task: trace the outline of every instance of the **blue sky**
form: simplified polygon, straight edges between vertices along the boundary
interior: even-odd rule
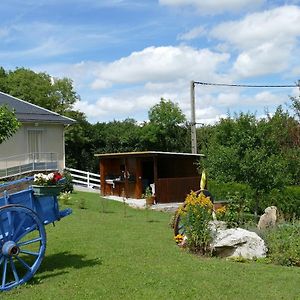
[[[186,116],[190,118],[190,80],[209,82],[263,84],[294,84],[300,77],[300,0],[283,1],[253,0],[70,0],[11,0],[1,3],[0,36],[0,64],[6,69],[12,70],[18,67],[25,67],[40,72],[46,72],[55,77],[68,77],[72,79],[76,90],[81,97],[81,101],[76,104],[76,108],[86,113],[89,122],[120,120],[130,117],[140,121],[147,120],[147,111],[163,97],[178,103]],[[244,89],[196,86],[196,118],[199,123],[211,123],[230,112],[250,111],[260,117],[267,110],[272,113],[279,104],[286,105],[290,95],[299,95],[298,88],[284,89]]]

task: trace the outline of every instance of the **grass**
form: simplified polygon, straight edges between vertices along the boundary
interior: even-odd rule
[[[73,214],[57,223],[55,227],[47,225],[47,251],[41,267],[30,282],[9,292],[1,293],[1,299],[127,299],[300,299],[300,268],[292,268],[256,263],[239,263],[213,258],[201,258],[188,253],[178,248],[173,241],[172,231],[168,225],[171,215],[166,213],[138,210],[128,208],[125,215],[123,204],[111,201],[102,202],[97,194],[80,192],[73,194],[70,206],[73,210]],[[85,202],[85,209],[79,209],[81,202]]]

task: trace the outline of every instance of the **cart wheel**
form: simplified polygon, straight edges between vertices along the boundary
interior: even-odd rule
[[[183,224],[181,215],[178,213],[176,213],[174,224],[174,236],[177,236],[179,234],[184,235],[185,233],[185,231],[184,224]],[[186,204],[183,204],[182,210],[183,209],[184,209]]]
[[[46,244],[46,235],[43,223],[40,220],[36,213],[30,209],[23,206],[15,205],[0,206],[0,291],[8,290],[24,283],[31,279],[39,267],[45,254]]]

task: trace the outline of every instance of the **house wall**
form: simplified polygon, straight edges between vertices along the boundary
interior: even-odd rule
[[[28,131],[33,130],[39,130],[41,133],[41,139],[40,152],[50,152],[57,153],[58,165],[61,171],[65,166],[65,160],[64,137],[64,125],[62,124],[23,123],[16,134],[6,141],[0,144],[0,169],[6,168],[6,163],[1,159],[13,156],[17,156],[29,153],[28,136]],[[20,164],[19,159],[18,161],[12,158],[10,161],[11,166],[14,164]]]

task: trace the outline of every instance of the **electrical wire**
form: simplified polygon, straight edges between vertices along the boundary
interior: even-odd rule
[[[220,86],[231,87],[235,87],[254,88],[286,88],[299,87],[300,89],[300,83],[292,85],[259,85],[241,84],[233,84],[217,83],[201,82],[197,81],[193,81],[194,84],[196,84],[210,86]]]

